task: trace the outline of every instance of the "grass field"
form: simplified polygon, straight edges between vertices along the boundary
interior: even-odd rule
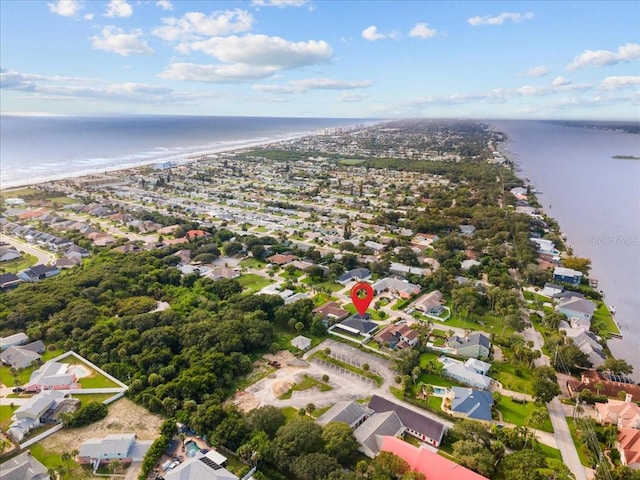
[[[13,413],[18,407],[4,404],[0,405],[0,429],[5,432],[11,423],[11,417]]]
[[[599,306],[593,316],[593,322],[596,322],[602,325],[602,330],[606,332],[611,332],[617,334],[621,333],[620,332],[613,318],[605,304],[599,302]]]
[[[237,278],[238,281],[244,289],[254,292],[258,291],[274,282],[274,280],[267,278],[261,276],[256,274],[245,274]]]
[[[60,363],[74,364],[78,364],[83,366],[91,372],[89,376],[80,378],[77,382],[84,388],[118,388],[121,386],[96,371],[87,364],[79,360],[73,356],[69,356],[60,360]]]
[[[16,273],[27,268],[36,264],[37,262],[37,257],[33,255],[29,254],[25,254],[20,258],[5,262],[3,262],[0,266],[4,272],[9,273]]]
[[[2,365],[4,366],[0,366],[0,383],[8,387],[11,387],[15,385],[15,380],[11,373],[10,367]],[[17,378],[22,386],[29,381],[32,372],[39,367],[36,365],[18,370]],[[63,351],[59,349],[51,351],[46,351],[42,356],[42,362],[46,362],[46,361],[56,357],[63,353]]]
[[[281,400],[290,399],[294,391],[302,391],[307,390],[318,387],[321,392],[328,391],[332,389],[332,387],[324,382],[318,380],[310,376],[306,375],[302,381],[293,385],[288,391],[278,397]]]
[[[344,287],[343,285],[336,283],[332,281],[316,282],[312,281],[311,278],[307,277],[301,281],[301,282],[310,286],[318,290],[322,289],[326,289],[332,292],[341,291]]]
[[[244,259],[240,262],[239,266],[243,268],[246,268],[261,269],[265,267],[266,263],[265,261],[262,261],[252,257]]]
[[[496,409],[501,412],[503,421],[509,423],[521,426],[527,426],[527,420],[533,411],[539,408],[544,408],[535,405],[533,402],[529,402],[522,404],[515,402],[510,398],[503,395]],[[543,423],[535,428],[546,432],[553,433],[553,429],[548,413]]]
[[[501,383],[504,388],[518,392],[532,394],[531,381],[532,383],[532,370],[528,368],[508,362],[499,362],[497,361],[493,363],[488,375]]]

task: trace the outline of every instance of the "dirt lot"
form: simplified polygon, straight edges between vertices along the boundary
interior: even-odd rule
[[[125,398],[121,398],[109,406],[109,412],[106,418],[90,425],[76,429],[63,429],[44,439],[41,443],[46,450],[60,452],[78,449],[83,442],[91,438],[99,438],[109,434],[124,433],[135,433],[140,440],[152,440],[158,437],[162,419]]]

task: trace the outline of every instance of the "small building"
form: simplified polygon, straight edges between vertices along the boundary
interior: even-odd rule
[[[343,422],[347,424],[353,429],[357,428],[370,416],[371,411],[362,405],[354,401],[347,400],[338,402],[318,418],[316,421],[319,425],[324,426],[331,422]]]
[[[293,346],[303,351],[307,350],[311,345],[311,340],[304,336],[300,335],[291,340],[292,347]]]
[[[569,268],[561,267],[555,267],[553,275],[553,280],[557,282],[561,282],[566,283],[573,285],[580,285],[583,276],[582,272],[574,270]]]

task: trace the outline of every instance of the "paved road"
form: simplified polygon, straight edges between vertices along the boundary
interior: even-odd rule
[[[550,417],[554,430],[554,434],[557,445],[560,450],[563,462],[571,471],[574,475],[576,480],[587,480],[585,468],[581,463],[576,449],[571,436],[562,405],[557,397],[547,404]]]
[[[13,246],[18,250],[37,257],[37,263],[46,265],[55,263],[56,256],[54,253],[43,250],[21,240],[16,239],[13,237],[9,237],[3,234],[0,234],[0,241],[7,243]]]
[[[541,357],[534,360],[534,365],[537,367],[550,365],[550,358],[543,354],[541,349],[544,344],[544,340],[541,334],[536,330],[532,327],[528,327],[523,331],[523,335],[526,341],[533,341],[533,350],[541,351]]]

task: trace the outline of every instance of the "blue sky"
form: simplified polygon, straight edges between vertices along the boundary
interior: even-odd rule
[[[389,118],[394,117],[549,118],[640,120],[640,1],[583,1],[497,2],[258,0],[245,2],[160,0],[121,0],[101,1],[61,0],[35,1],[0,0],[0,109],[1,113],[92,114],[166,114]]]

